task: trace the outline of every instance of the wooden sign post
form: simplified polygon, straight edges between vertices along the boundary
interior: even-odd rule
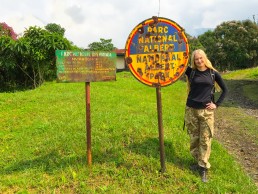
[[[125,48],[126,49],[125,60],[131,72],[136,79],[146,85],[156,88],[158,118],[160,148],[160,152],[161,172],[165,172],[164,134],[163,130],[162,115],[161,87],[170,85],[178,80],[182,75],[186,69],[189,56],[189,45],[184,30],[175,22],[169,19],[155,16],[146,20],[145,20],[136,26],[131,32],[128,37]]]
[[[105,52],[77,51],[57,50],[56,53],[57,60],[56,61],[58,82],[85,82],[86,116],[86,127],[87,161],[88,165],[92,165],[91,136],[91,122],[90,99],[90,82],[109,81],[116,80],[116,53],[112,52]]]
[[[86,101],[86,131],[87,147],[87,161],[88,165],[91,165],[92,163],[91,145],[91,119],[90,102],[90,82],[86,82],[85,85],[86,99],[85,97]]]

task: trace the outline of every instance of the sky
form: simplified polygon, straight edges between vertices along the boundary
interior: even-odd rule
[[[47,24],[52,23],[58,24],[65,29],[65,37],[76,45],[83,48],[87,48],[90,43],[95,42],[99,42],[100,38],[111,39],[115,47],[120,49],[125,47],[126,41],[131,31],[141,22],[154,16],[164,17],[174,21],[182,27],[189,34],[193,36],[198,35],[199,28],[214,28],[225,21],[238,20],[242,21],[248,19],[258,22],[258,0],[181,0],[177,1],[171,0],[0,0],[0,22],[4,22],[11,26],[17,34],[22,35],[25,30],[32,26],[36,26],[44,28]]]

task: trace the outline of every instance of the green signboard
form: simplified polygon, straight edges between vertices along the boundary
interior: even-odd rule
[[[107,81],[116,80],[116,52],[107,52],[97,51],[99,52],[91,51],[76,51],[60,50],[56,50],[56,55],[57,77],[59,82],[88,82]]]

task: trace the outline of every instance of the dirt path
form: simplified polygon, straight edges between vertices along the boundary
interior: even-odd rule
[[[232,154],[254,181],[258,188],[258,152],[257,135],[252,136],[244,129],[235,123],[225,118],[225,114],[229,114],[226,107],[222,107],[217,110],[216,118],[217,128],[218,130],[215,136],[215,138],[221,142],[229,152],[231,154]],[[239,88],[239,83],[235,84],[228,82],[228,86],[230,91],[225,103],[227,103],[231,101],[237,104],[237,108],[244,112],[245,114],[258,120],[258,109],[257,105],[251,102],[242,95],[243,92],[240,86]],[[256,130],[258,130],[258,126],[255,126]],[[242,86],[245,84],[242,82]]]

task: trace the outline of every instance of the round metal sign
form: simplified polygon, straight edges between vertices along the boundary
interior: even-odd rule
[[[189,47],[188,43],[187,38],[184,31],[178,24],[173,21],[166,18],[159,17],[153,16],[152,18],[145,20],[139,24],[133,29],[128,38],[126,43],[125,52],[125,61],[129,68],[132,74],[141,82],[149,86],[157,87],[160,86],[166,86],[171,84],[178,80],[185,70],[187,66],[189,55]]]

